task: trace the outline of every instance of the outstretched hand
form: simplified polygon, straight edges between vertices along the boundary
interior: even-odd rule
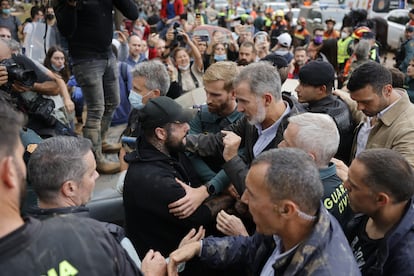
[[[192,215],[203,202],[207,199],[209,195],[205,186],[201,186],[197,188],[190,187],[190,186],[180,180],[176,178],[177,183],[179,183],[185,191],[186,195],[178,200],[168,205],[169,210],[172,214],[180,219],[184,219]]]

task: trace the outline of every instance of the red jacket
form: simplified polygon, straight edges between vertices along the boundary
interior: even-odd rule
[[[175,0],[174,3],[174,7],[175,15],[178,16],[184,13],[184,7],[182,1],[183,0]],[[160,15],[162,19],[167,19],[167,7],[169,0],[162,0],[162,4],[160,12]]]

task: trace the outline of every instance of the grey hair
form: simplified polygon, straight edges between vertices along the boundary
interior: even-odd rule
[[[252,63],[243,68],[239,74],[235,78],[233,82],[233,87],[237,87],[240,83],[245,82],[249,83],[250,91],[257,97],[263,96],[266,93],[271,93],[276,101],[280,101],[282,97],[281,94],[281,82],[279,74],[276,68],[272,66],[269,62],[263,61]]]
[[[132,72],[133,78],[140,77],[145,78],[146,82],[146,88],[149,90],[153,90],[157,89],[160,90],[160,95],[164,97],[167,93],[170,85],[170,78],[164,64],[159,61],[152,60],[150,61],[142,62],[135,66]]]
[[[268,164],[269,166],[265,175],[265,182],[269,190],[272,200],[276,201],[286,199],[293,201],[299,206],[300,210],[308,214],[312,214],[319,208],[321,199],[323,194],[323,189],[318,170],[315,163],[307,153],[300,149],[294,148],[279,148],[269,150],[262,153],[252,162],[252,167],[259,164]]]
[[[289,122],[298,126],[298,131],[295,138],[295,146],[309,153],[310,152],[314,153],[315,157],[315,162],[318,167],[323,167],[329,164],[330,160],[336,153],[338,149],[340,140],[340,135],[336,124],[332,118],[328,114],[314,113],[304,113],[287,118]]]
[[[58,136],[49,138],[41,142],[31,156],[28,165],[28,178],[40,200],[47,202],[53,201],[64,183],[69,180],[81,183],[83,177],[89,168],[84,160],[85,155],[92,150],[92,144],[90,140],[82,137]]]
[[[358,44],[356,46],[354,52],[358,60],[364,60],[369,58],[369,55],[371,47],[370,42],[367,40],[360,40]]]

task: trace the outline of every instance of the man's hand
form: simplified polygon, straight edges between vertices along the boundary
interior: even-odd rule
[[[168,269],[168,275],[171,276],[178,276],[177,268],[179,264],[187,261],[191,259],[199,254],[201,248],[200,241],[196,241],[198,242],[194,242],[187,244],[180,248],[172,252],[169,257],[169,262],[167,267]]]
[[[179,248],[180,248],[188,244],[193,242],[200,241],[205,235],[205,229],[202,227],[204,226],[200,226],[197,232],[193,227],[189,232],[181,241],[178,247]]]
[[[223,210],[218,213],[216,220],[217,224],[217,228],[218,230],[226,235],[231,236],[236,236],[240,235],[245,236],[249,236],[249,235],[242,221],[237,217],[233,215],[230,215]]]
[[[141,269],[145,276],[157,276],[166,275],[167,271],[167,264],[165,258],[157,251],[156,253],[154,250],[150,249],[147,253],[142,262]]]
[[[349,169],[347,165],[342,161],[338,159],[334,158],[332,158],[331,161],[332,162],[336,165],[336,173],[339,178],[344,182],[348,179],[348,169]]]
[[[115,31],[116,34],[118,34],[118,36],[117,40],[122,44],[126,43],[128,39],[128,31],[125,32],[127,33],[120,31]]]
[[[8,76],[7,69],[5,66],[0,66],[0,86],[7,84],[8,80]]]
[[[148,41],[148,46],[151,47],[156,47],[157,44],[159,39],[159,34],[152,33],[148,38],[147,43]]]
[[[240,199],[240,196],[237,190],[233,184],[230,184],[228,188],[227,189],[227,190],[230,195],[231,196],[235,199],[238,200],[236,199]]]
[[[195,211],[203,202],[209,195],[205,186],[201,186],[197,188],[193,188],[176,178],[177,183],[178,183],[182,186],[186,193],[186,195],[180,199],[168,205],[169,210],[172,214],[180,219],[184,219],[192,215]]]
[[[223,152],[223,157],[226,162],[238,155],[238,151],[241,141],[241,137],[235,134],[234,132],[222,130],[221,133],[224,135],[223,140],[224,149]]]
[[[166,36],[166,40],[167,42],[172,42],[174,39],[174,30],[175,29],[171,28],[169,29],[168,30]],[[166,43],[168,44],[170,43]]]
[[[32,89],[32,87],[30,87],[26,86],[20,82],[16,81],[12,84],[12,89],[17,92],[23,93],[24,92],[31,91]]]

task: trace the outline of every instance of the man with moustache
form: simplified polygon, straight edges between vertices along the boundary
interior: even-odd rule
[[[206,134],[188,135],[187,140],[186,149],[201,156],[217,156],[222,155],[225,161],[223,167],[240,196],[246,187],[244,183],[248,168],[252,160],[262,152],[275,147],[283,140],[283,134],[288,124],[288,117],[303,111],[302,106],[294,99],[285,95],[282,96],[280,77],[276,68],[272,66],[269,62],[261,61],[256,63],[250,64],[242,69],[240,73],[235,79],[233,83],[238,103],[237,110],[244,114],[244,118],[227,127],[220,133],[214,134],[210,133]],[[244,147],[243,157],[238,155],[239,146]]]
[[[257,52],[255,46],[255,44],[251,41],[245,41],[240,45],[238,57],[238,62],[237,62],[239,66],[245,66],[256,61]]]
[[[402,155],[395,151],[388,149],[370,149],[364,151],[354,159],[349,169],[348,178],[344,185],[348,192],[351,209],[358,214],[348,225],[344,231],[350,244],[358,265],[363,275],[412,275],[414,270],[414,257],[412,253],[414,249],[414,207],[413,203],[414,187],[414,175],[412,167]]]
[[[233,81],[239,71],[236,63],[227,61],[213,63],[203,75],[204,88],[206,93],[207,104],[201,106],[196,116],[190,122],[189,134],[212,133],[218,133],[227,126],[238,121],[244,115],[237,110],[237,104],[233,87]],[[210,195],[220,194],[229,184],[230,180],[221,167],[224,162],[222,156],[201,158],[196,155],[189,155],[195,169],[203,183],[207,183],[208,191]]]
[[[190,130],[187,122],[192,118],[191,110],[185,110],[173,100],[164,96],[149,100],[140,111],[139,116],[142,130],[140,135],[137,139],[137,149],[124,157],[129,164],[125,180],[123,195],[126,223],[126,232],[137,250],[139,257],[143,258],[148,250],[152,248],[167,256],[178,246],[182,237],[193,228],[203,225],[207,231],[211,230],[214,222],[214,215],[223,207],[218,205],[213,206],[218,210],[214,210],[206,203],[201,205],[189,216],[185,218],[188,210],[184,210],[177,216],[169,211],[168,205],[183,197],[190,192],[188,188],[196,188],[202,186],[206,193],[206,189],[197,178],[189,160],[184,153],[187,132]],[[185,271],[192,271],[188,266]]]
[[[43,221],[28,217],[22,219],[19,208],[26,188],[25,183],[26,169],[23,159],[24,148],[19,138],[19,133],[24,123],[23,116],[11,108],[9,104],[0,100],[0,157],[0,269],[3,275],[58,275],[57,270],[64,271],[68,274],[109,275],[143,275],[128,256],[120,245],[101,223],[88,218],[72,217],[56,217]],[[143,262],[143,270],[145,274],[160,275],[166,270],[165,258],[151,250]]]
[[[392,76],[389,70],[382,65],[373,61],[369,61],[356,68],[352,74],[348,82],[347,87],[350,93],[350,97],[356,102],[358,110],[363,112],[365,116],[358,126],[352,149],[352,157],[358,156],[360,152],[366,149],[377,148],[387,148],[395,150],[405,157],[412,167],[414,167],[414,122],[412,119],[414,116],[414,107],[409,100],[407,93],[403,93],[393,88],[392,83]]]
[[[253,162],[246,179],[246,189],[242,196],[242,201],[249,205],[249,209],[256,224],[256,233],[250,237],[238,236],[217,238],[211,236],[198,241],[191,242],[171,253],[168,266],[168,275],[177,275],[177,265],[197,256],[200,261],[208,266],[224,268],[235,267],[247,269],[250,275],[360,275],[358,268],[346,239],[338,223],[327,211],[322,205],[320,200],[323,190],[318,171],[314,162],[308,154],[298,149],[272,149],[259,155]]]

